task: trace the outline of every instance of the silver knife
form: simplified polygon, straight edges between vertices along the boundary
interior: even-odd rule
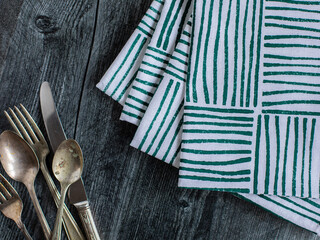
[[[40,102],[42,114],[45,126],[50,143],[53,151],[55,152],[61,142],[67,139],[65,134],[57,112],[51,90],[50,86],[48,82],[43,82],[40,89]],[[71,185],[69,189],[68,195],[70,203],[74,205],[77,209],[88,239],[95,239],[100,240],[99,234],[95,225],[86,194],[84,186],[82,179]]]

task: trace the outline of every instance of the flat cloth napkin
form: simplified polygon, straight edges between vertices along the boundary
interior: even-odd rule
[[[189,54],[188,44],[182,45],[187,40],[182,37],[190,37],[192,34],[191,24],[187,24],[176,47],[169,62],[176,68],[168,68],[164,75],[162,80],[145,113],[134,140],[133,139],[132,145],[137,147],[150,154],[169,163],[178,165],[179,154],[183,119],[182,116],[185,80],[190,83],[190,78],[186,72],[190,73],[188,64],[182,64],[177,68],[174,61],[179,58],[179,62],[188,62]],[[311,198],[306,199],[291,197],[287,198],[281,197],[263,195],[241,194],[240,196],[259,205],[280,216],[298,225],[315,232],[319,232],[318,226],[319,220],[319,201]],[[199,129],[183,129],[185,135],[198,132],[197,137],[199,134]],[[122,63],[125,57],[121,53],[114,63]],[[169,150],[173,149],[175,154],[169,157]],[[304,119],[303,126],[308,126],[308,121]],[[103,85],[101,80],[100,87],[107,84],[106,80]],[[131,45],[133,41],[129,40],[127,45]],[[166,1],[165,4],[170,3],[175,2]],[[214,166],[215,161],[212,160]],[[192,61],[189,65],[192,66]],[[163,154],[159,155],[160,151]],[[119,78],[116,82],[119,82]],[[166,140],[171,139],[171,141]]]

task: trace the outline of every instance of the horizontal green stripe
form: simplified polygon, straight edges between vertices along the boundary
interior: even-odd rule
[[[163,59],[159,57],[157,57],[151,54],[147,53],[146,52],[145,56],[148,56],[154,59],[155,60],[160,62],[163,63],[167,64],[169,62],[165,59]]]
[[[181,164],[182,163],[198,165],[215,166],[221,166],[234,165],[246,163],[251,162],[251,157],[246,157],[242,158],[236,159],[235,160],[217,161],[197,161],[184,159],[180,159]]]
[[[191,44],[189,42],[182,39],[181,38],[178,42],[188,46]]]
[[[298,30],[308,31],[315,32],[320,32],[320,29],[314,28],[305,27],[297,26],[282,24],[269,23],[265,23],[265,27],[274,27],[287,29]]]
[[[320,65],[306,64],[291,64],[275,63],[264,63],[264,67],[305,67],[316,68],[320,68]]]
[[[179,175],[179,178],[194,180],[204,181],[221,182],[248,182],[250,181],[250,177],[236,178],[219,178],[209,177],[195,176],[183,175]]]
[[[277,91],[273,91],[263,92],[263,94],[261,95],[266,96],[274,95],[283,94],[300,93],[307,94],[320,94],[320,91],[313,91],[297,90],[281,90]]]
[[[320,116],[320,112],[301,111],[295,111],[279,110],[262,110],[262,113],[269,114],[276,114],[293,115],[298,115],[315,116]]]
[[[155,29],[148,24],[148,23],[143,20],[141,20],[140,24],[143,24],[144,25],[151,30],[154,31]]]
[[[286,21],[303,22],[314,22],[319,23],[320,21],[319,19],[313,19],[305,18],[301,18],[287,17],[281,16],[267,15],[269,16],[265,16],[265,20],[266,19],[281,20]]]
[[[233,127],[253,127],[253,124],[249,124],[233,123],[229,123],[213,122],[205,122],[191,121],[187,121],[183,123],[186,125],[211,125],[216,126]]]
[[[188,57],[188,53],[185,52],[179,49],[175,49],[175,53],[176,52],[186,57]]]
[[[187,66],[189,64],[187,62],[175,56],[172,56],[171,59],[175,60],[181,63],[182,63],[182,64]]]
[[[185,78],[180,76],[180,75],[177,74],[172,71],[171,71],[167,69],[166,68],[165,73],[166,73],[177,79],[178,79],[183,82],[185,81]]]
[[[135,86],[134,86],[131,88],[139,92],[148,96],[152,97],[154,95],[150,92]]]
[[[191,153],[196,154],[210,154],[214,155],[227,154],[251,154],[251,150],[203,150],[193,149],[181,148],[181,152]]]
[[[122,112],[122,113],[129,116],[137,119],[140,120],[143,118],[139,116],[130,112],[125,111],[124,109]]]
[[[320,76],[320,73],[305,72],[293,71],[271,71],[269,72],[267,71],[262,74],[265,76],[282,75],[299,76]]]
[[[124,104],[129,107],[139,111],[140,112],[145,113],[146,110],[138,107],[134,105],[127,102]]]
[[[254,120],[254,118],[252,117],[242,117],[230,116],[226,116],[212,115],[204,114],[190,113],[186,112],[185,111],[184,116],[187,116],[197,118],[204,118],[215,119],[219,119],[235,121],[253,122]]]
[[[142,101],[142,100],[130,95],[129,94],[128,98],[133,100],[143,105],[147,106],[150,105],[146,102]]]
[[[150,62],[143,61],[142,60],[141,65],[145,65],[150,67],[164,71],[166,69],[163,67],[161,67],[157,65],[149,63]]]
[[[209,134],[235,134],[240,135],[251,136],[254,134],[250,131],[244,131],[226,130],[211,130],[193,129],[183,129],[183,132],[186,133],[192,133]]]
[[[296,104],[320,104],[320,100],[288,100],[284,101],[268,102],[262,102],[262,105],[263,107],[268,106],[285,105]]]
[[[154,87],[158,87],[158,84],[150,82],[137,78],[136,77],[135,81],[145,85]]]
[[[181,73],[186,75],[187,73],[188,72],[175,66],[174,64],[168,63],[168,67],[172,68],[180,72]]]
[[[222,171],[214,170],[204,169],[192,168],[184,167],[180,167],[179,170],[186,171],[194,172],[205,173],[215,174],[225,176],[231,176],[244,175],[248,175],[250,174],[250,170],[246,170],[232,171]]]
[[[148,75],[151,76],[158,78],[162,78],[163,76],[161,74],[157,74],[148,70],[146,70],[141,68],[140,67],[138,71]]]
[[[138,29],[147,36],[151,38],[152,37],[151,33],[150,33],[144,29],[140,26],[138,26],[137,29]]]
[[[161,12],[152,7],[149,8],[149,9],[159,15],[161,14]]]
[[[145,16],[149,17],[151,20],[157,23],[158,21],[158,19],[154,17],[147,13],[146,12]]]
[[[274,48],[314,48],[319,49],[320,47],[320,45],[316,45],[300,44],[290,44],[286,43],[282,44],[274,43],[265,43],[264,45],[265,47]]]
[[[168,53],[157,48],[156,48],[149,46],[148,45],[147,49],[162,55],[167,57],[171,57],[171,54]]]
[[[189,143],[220,143],[235,144],[239,144],[250,145],[253,143],[250,141],[244,140],[226,139],[185,139],[180,142],[188,144]]]
[[[185,31],[184,30],[182,34],[188,37],[192,36],[191,35],[189,32]]]
[[[313,39],[320,40],[320,37],[313,36],[307,35],[267,35],[263,38],[266,40],[284,39],[296,39],[294,38],[298,39],[302,38],[303,39]]]
[[[191,110],[206,111],[217,112],[222,113],[220,112],[227,113],[240,113],[247,114],[254,113],[254,110],[242,109],[234,109],[216,108],[203,107],[193,106],[185,106],[184,110]]]
[[[320,87],[320,84],[307,83],[299,82],[284,81],[274,80],[263,80],[263,83],[267,83],[280,84],[292,85],[296,85],[307,86]]]
[[[282,59],[287,60],[320,60],[320,58],[310,57],[302,57],[286,56],[277,55],[269,54],[264,54],[264,58]]]

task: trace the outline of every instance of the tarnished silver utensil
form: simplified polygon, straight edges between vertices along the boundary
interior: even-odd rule
[[[63,211],[63,207],[67,191],[70,185],[80,179],[82,173],[83,167],[83,159],[82,152],[80,147],[76,141],[72,139],[69,139],[62,142],[59,146],[54,156],[52,165],[53,173],[60,183],[61,187],[61,196],[54,228],[52,236],[52,240],[60,240],[61,236],[62,215]]]
[[[39,165],[38,160],[34,152],[27,142],[14,132],[6,130],[0,136],[0,160],[2,165],[6,172],[13,180],[18,181],[24,184],[27,188],[35,209],[46,239],[50,239],[51,232],[50,228],[44,215],[36,195],[34,186],[34,182],[39,170]]]

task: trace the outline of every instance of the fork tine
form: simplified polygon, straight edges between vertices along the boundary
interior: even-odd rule
[[[25,126],[26,127],[29,134],[30,135],[31,135],[33,141],[35,142],[39,141],[33,130],[25,117],[17,107],[15,105],[15,109],[20,118],[22,122]]]
[[[33,144],[33,142],[30,137],[28,133],[26,131],[24,127],[17,116],[11,108],[9,108],[9,110],[13,118],[15,123],[14,123],[17,127],[22,133],[22,134],[27,141],[28,143]]]
[[[7,189],[6,188],[1,182],[0,184],[0,192],[4,198],[4,199],[8,199],[12,197],[11,196]],[[1,200],[3,200],[2,198]]]
[[[19,196],[15,189],[7,180],[0,172],[0,182],[1,180],[0,184],[3,184],[4,187],[8,193],[12,196]]]
[[[20,105],[20,106],[22,110],[22,111],[28,120],[36,134],[37,134],[37,136],[41,141],[41,139],[43,140],[45,139],[41,131],[36,123],[30,114],[25,107],[21,104]]]
[[[4,113],[11,126],[14,128],[15,132],[23,138],[22,134],[21,133],[10,116],[7,111],[4,111]]]

